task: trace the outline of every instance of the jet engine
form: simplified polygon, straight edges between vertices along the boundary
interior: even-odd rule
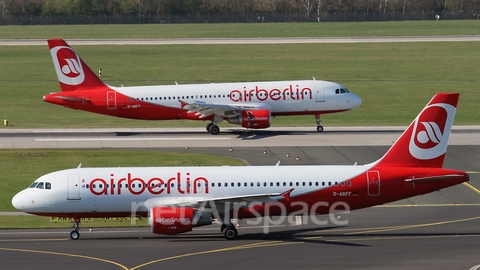
[[[212,219],[211,214],[198,211],[192,208],[182,207],[154,207],[150,209],[149,218],[149,222],[153,233],[170,235],[182,233],[191,231],[193,227],[208,225],[212,224]]]
[[[266,128],[270,127],[270,118],[271,120],[270,111],[268,110],[254,110],[250,111],[242,111],[240,115],[233,117],[228,119],[228,122],[234,124],[238,124],[245,128],[258,129]]]

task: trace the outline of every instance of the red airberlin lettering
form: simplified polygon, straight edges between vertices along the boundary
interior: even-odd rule
[[[244,86],[242,90],[237,89],[233,89],[230,93],[230,98],[233,102],[256,101],[256,100],[260,101],[273,100],[273,101],[280,100],[284,100],[288,99],[297,100],[312,99],[312,91],[309,87],[302,88],[297,85],[290,85],[286,88],[282,89],[277,88],[267,89],[260,88],[256,85],[254,89],[248,89]]]
[[[158,195],[163,193],[170,194],[188,194],[209,193],[208,180],[207,178],[200,176],[195,178],[191,178],[190,173],[186,172],[183,176],[181,172],[177,172],[175,176],[171,177],[166,180],[160,177],[154,177],[147,179],[132,176],[132,173],[127,173],[126,177],[118,177],[117,179],[113,173],[110,174],[110,179],[106,180],[100,177],[95,178],[91,180],[88,188],[93,195],[120,195],[124,192],[128,192],[134,195],[140,195],[146,192],[154,195]]]

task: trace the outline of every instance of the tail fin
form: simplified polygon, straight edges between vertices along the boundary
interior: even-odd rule
[[[419,114],[386,154],[378,161],[378,165],[385,166],[423,167],[442,168],[450,134],[459,97],[459,93],[440,93],[435,95],[423,110]]]
[[[104,88],[106,86],[95,74],[63,39],[50,39],[48,43],[55,68],[60,85],[62,91],[88,90],[92,89],[93,90],[98,87]]]

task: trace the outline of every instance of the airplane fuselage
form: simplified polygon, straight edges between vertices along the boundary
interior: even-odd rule
[[[49,94],[44,96],[44,101],[71,108],[107,115],[125,118],[153,120],[186,119],[199,120],[213,120],[214,114],[202,119],[202,115],[183,108],[183,103],[191,103],[199,101],[211,104],[222,104],[234,106],[249,106],[262,109],[266,109],[270,111],[271,116],[290,115],[324,114],[344,111],[352,109],[360,105],[361,99],[356,95],[350,92],[343,86],[334,82],[310,80],[290,81],[239,83],[200,84],[149,86],[117,87],[110,86],[100,91],[85,90],[67,91]]]
[[[337,202],[345,203],[352,210],[381,204],[435,191],[439,189],[465,182],[465,173],[454,170],[435,168],[429,169],[413,167],[402,168],[401,173],[397,167],[378,168],[372,164],[351,166],[325,166],[225,167],[180,167],[170,168],[166,167],[124,168],[78,168],[51,173],[39,178],[34,182],[43,183],[41,188],[35,187],[25,189],[13,198],[12,202],[19,210],[40,215],[77,218],[82,217],[116,217],[136,215],[147,216],[150,208],[156,205],[181,205],[183,201],[187,206],[197,208],[202,206],[201,202],[223,198],[242,197],[265,193],[280,193],[293,188],[289,200],[279,195],[250,204],[239,205],[240,210],[237,214],[239,218],[248,218],[255,217],[257,213],[264,215],[269,202],[281,203],[287,212],[277,213],[278,209],[268,209],[270,215],[287,214],[296,211],[319,214],[329,213],[331,206]],[[412,182],[407,180],[429,176],[454,174],[464,176],[433,182]],[[221,215],[224,209],[217,209]]]

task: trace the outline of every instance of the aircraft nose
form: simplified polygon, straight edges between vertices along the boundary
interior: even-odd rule
[[[362,102],[361,98],[358,95],[351,93],[350,104],[352,107],[352,109],[360,106]]]
[[[18,192],[12,199],[12,205],[18,210],[22,211],[24,208],[24,200],[22,194],[22,192]]]

